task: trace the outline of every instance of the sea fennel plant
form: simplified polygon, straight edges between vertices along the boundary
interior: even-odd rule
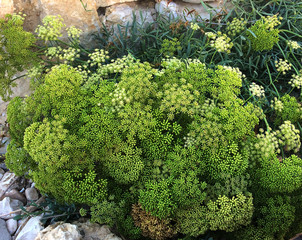
[[[299,118],[300,104],[297,100],[287,96],[274,98],[271,110],[266,97],[268,90],[265,84],[252,84],[238,68],[227,66],[215,65],[215,55],[210,67],[198,59],[181,59],[173,56],[181,50],[176,39],[175,47],[161,51],[167,56],[157,65],[140,61],[130,54],[109,61],[109,53],[104,49],[96,49],[85,53],[83,58],[69,58],[58,45],[53,49],[48,49],[48,55],[54,66],[48,65],[48,70],[37,83],[33,94],[23,100],[18,98],[10,103],[8,121],[21,124],[12,128],[12,140],[8,148],[6,163],[8,167],[20,175],[24,174],[33,179],[42,193],[47,193],[61,202],[73,203],[90,210],[86,212],[92,221],[109,224],[129,239],[150,239],[160,240],[175,237],[200,238],[209,233],[214,236],[224,235],[231,239],[251,239],[251,235],[258,239],[282,239],[301,231],[301,197],[302,161],[299,156],[300,144]],[[278,74],[276,70],[276,78],[266,79],[272,88],[277,82]],[[225,53],[215,50],[208,40],[208,46],[220,57]],[[217,33],[215,40],[221,38],[229,42],[225,35]],[[293,107],[297,110],[294,114],[289,109]],[[233,46],[228,45],[229,50],[233,51]],[[274,69],[269,65],[269,73]],[[193,24],[194,31],[199,30]],[[271,123],[276,118],[276,125]],[[271,111],[270,117],[267,108]]]

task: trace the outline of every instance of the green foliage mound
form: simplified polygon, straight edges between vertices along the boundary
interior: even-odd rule
[[[259,189],[255,190],[251,187],[254,179],[258,179],[260,187],[280,197],[285,193],[291,193],[301,190],[301,159],[294,155],[279,162],[275,155],[275,163],[265,158],[251,165],[253,150],[257,142],[253,128],[258,124],[257,107],[250,103],[246,104],[238,97],[241,84],[241,76],[236,70],[219,66],[213,70],[198,61],[189,60],[183,61],[175,58],[162,61],[162,69],[153,69],[150,64],[133,60],[114,77],[110,74],[103,75],[101,69],[106,68],[106,64],[98,66],[100,75],[86,75],[83,71],[64,64],[53,67],[45,76],[42,82],[36,89],[33,95],[23,100],[17,98],[11,102],[9,109],[9,120],[13,123],[21,120],[21,125],[12,128],[13,141],[10,143],[6,161],[10,168],[18,174],[26,174],[33,179],[40,190],[62,201],[90,205],[92,219],[97,222],[115,225],[122,232],[133,233],[132,237],[137,239],[140,227],[143,235],[156,239],[163,239],[173,236],[178,232],[190,236],[198,236],[210,231],[220,230],[230,233],[241,231],[243,226],[252,226],[255,214],[268,214],[268,218],[274,218],[271,214],[275,205],[260,201],[261,208],[255,212],[254,198],[258,199]],[[294,221],[291,217],[291,222],[278,230],[284,234]],[[291,200],[287,200],[286,211],[294,212]],[[221,188],[227,179],[232,185],[225,189]],[[158,222],[157,229],[151,227],[152,221]],[[281,133],[275,137],[286,140]],[[270,227],[262,225],[262,232]],[[254,178],[248,178],[249,174],[254,174]],[[108,199],[107,192],[113,194]],[[99,80],[91,83],[92,78]],[[128,217],[131,211],[132,220]]]
[[[33,75],[34,93],[25,99],[17,98],[11,101],[8,110],[11,138],[6,157],[7,166],[18,175],[25,175],[33,180],[40,191],[54,197],[60,202],[75,204],[82,209],[81,214],[90,216],[92,221],[112,226],[120,233],[129,239],[149,239],[162,240],[170,238],[201,239],[208,235],[225,235],[229,239],[285,239],[302,230],[301,214],[302,174],[302,162],[300,155],[301,107],[298,99],[285,94],[281,94],[282,88],[275,85],[287,71],[298,66],[292,50],[300,51],[295,41],[288,48],[292,58],[282,53],[282,58],[288,58],[293,64],[283,61],[280,54],[271,52],[284,43],[282,32],[279,28],[281,18],[273,15],[251,23],[236,18],[221,31],[223,27],[214,30],[206,27],[204,33],[197,22],[189,24],[182,22],[168,26],[169,30],[165,35],[181,33],[176,37],[161,38],[161,48],[152,40],[158,48],[151,57],[128,49],[116,53],[120,58],[110,59],[107,49],[84,50],[78,43],[79,31],[74,28],[69,35],[72,42],[61,47],[57,38],[61,35],[60,30],[64,25],[60,17],[49,16],[38,29],[38,36],[46,42],[51,41],[52,47],[47,47],[47,62],[44,75],[40,73],[38,81]],[[300,88],[300,75],[294,75],[291,84]],[[251,62],[238,62],[234,55]],[[144,61],[138,60],[130,53],[137,53]],[[197,43],[190,48],[191,39]],[[272,58],[279,59],[273,65]],[[233,62],[235,67],[225,66]],[[237,66],[245,70],[244,75]],[[154,51],[151,47],[146,53]],[[195,33],[200,39],[193,38]],[[192,60],[187,56],[195,56]]]

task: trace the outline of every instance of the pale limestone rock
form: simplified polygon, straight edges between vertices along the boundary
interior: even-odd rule
[[[5,192],[11,185],[12,184],[16,181],[18,177],[13,173],[9,172],[6,172],[0,182],[0,196],[5,193]]]
[[[17,236],[15,240],[34,240],[37,236],[39,232],[43,229],[43,227],[40,222],[41,216],[38,216],[30,218],[22,229]]]
[[[11,235],[13,235],[17,229],[18,226],[17,221],[18,220],[10,219],[6,221],[6,225],[8,230]]]
[[[28,201],[34,201],[38,200],[39,196],[37,190],[34,188],[27,188],[25,191],[25,195]]]
[[[35,240],[59,240],[57,239],[64,240],[79,240],[82,238],[81,235],[78,230],[76,225],[73,225],[69,223],[64,223],[61,222],[51,225],[39,232]]]
[[[133,20],[133,12],[136,16],[136,19],[139,24],[144,24],[149,23],[154,21],[153,17],[156,13],[154,7],[155,7],[155,3],[151,2],[146,2],[138,3],[132,2],[134,3],[127,3],[110,6],[106,10],[105,18],[104,16],[101,20],[107,25],[112,25],[116,24],[125,25],[125,23],[134,21]]]
[[[199,15],[202,19],[207,19],[211,16],[209,14],[203,6],[202,4],[198,3],[199,4],[188,3],[180,1],[169,2],[165,0],[160,1],[156,3],[156,4],[155,8],[157,12],[164,15],[169,16],[169,15],[175,18],[180,17],[184,20],[191,21],[195,20]],[[220,2],[217,1],[209,3],[209,5],[218,11],[219,11],[220,7],[222,6]],[[188,14],[188,13],[192,11],[194,11],[192,13]]]
[[[0,214],[2,219],[9,219],[14,217],[18,214],[17,213],[9,214],[9,213],[17,210],[20,209],[20,206],[23,206],[23,203],[18,200],[9,198],[10,197],[6,197],[1,201],[0,202]]]
[[[137,0],[96,0],[96,5],[99,7],[106,7],[116,4],[124,3],[126,2],[130,2],[139,1]]]
[[[11,236],[6,226],[6,222],[2,219],[0,219],[0,240],[10,240],[11,238]]]
[[[9,14],[13,13],[14,9],[13,0],[0,0],[0,18],[2,18],[6,15],[4,14]]]

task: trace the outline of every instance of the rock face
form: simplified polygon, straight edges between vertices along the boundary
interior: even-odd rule
[[[43,18],[47,15],[61,15],[64,20],[67,27],[74,26],[83,30],[83,44],[87,43],[92,40],[90,34],[100,30],[103,24],[113,24],[120,23],[124,24],[132,18],[132,11],[134,11],[139,18],[139,13],[141,10],[148,20],[151,20],[150,16],[155,12],[155,4],[157,1],[157,9],[161,9],[157,12],[162,12],[163,9],[167,9],[174,14],[182,13],[184,9],[194,9],[204,17],[208,16],[202,5],[200,0],[175,0],[171,2],[156,0],[146,0],[142,1],[134,0],[86,0],[82,1],[78,0],[33,0],[29,1],[19,0],[0,0],[0,17],[3,17],[7,13],[19,12],[21,11],[27,15],[25,22],[25,29],[33,32],[37,25],[41,24]],[[219,7],[219,0],[205,0],[208,2],[215,8]]]

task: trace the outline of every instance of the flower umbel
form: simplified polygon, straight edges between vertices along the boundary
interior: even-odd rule
[[[300,70],[299,74],[296,74],[292,75],[292,79],[290,79],[289,84],[293,87],[295,87],[299,89],[302,87],[302,70]]]
[[[215,48],[218,52],[223,52],[230,53],[230,49],[233,47],[233,43],[232,43],[230,38],[225,34],[223,34],[220,32],[219,31],[215,38],[214,39],[214,35],[211,35],[212,39],[210,43],[211,47]],[[209,38],[209,35],[208,36]]]
[[[291,63],[288,62],[288,60],[285,60],[279,59],[279,61],[275,61],[275,66],[278,72],[283,73],[281,74],[286,74],[287,71],[291,70],[291,65],[292,67]]]
[[[290,48],[294,49],[298,49],[301,48],[301,47],[297,41],[295,41],[289,40],[288,42],[287,40],[287,44]]]
[[[61,29],[66,26],[65,25],[63,22],[63,18],[59,15],[55,16],[51,15],[47,16],[42,20],[43,25],[38,25],[37,29],[34,31],[37,32],[39,37],[46,41],[57,40],[59,39],[57,38],[62,36]]]
[[[265,96],[265,92],[263,86],[260,86],[253,82],[250,86],[249,89],[252,95],[261,98],[259,97],[263,97]]]
[[[191,23],[191,26],[190,24],[191,29],[195,31],[200,29],[199,25],[196,23]]]

